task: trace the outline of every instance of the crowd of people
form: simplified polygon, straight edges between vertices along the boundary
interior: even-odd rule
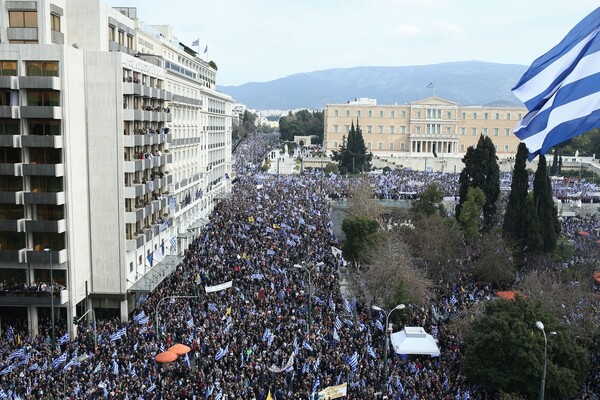
[[[481,388],[470,385],[460,373],[462,340],[449,330],[447,322],[464,309],[494,296],[490,288],[456,281],[437,292],[429,307],[409,307],[399,312],[407,326],[422,326],[438,340],[440,357],[390,355],[387,382],[382,381],[385,316],[359,301],[341,285],[338,274],[344,262],[338,254],[339,245],[333,237],[328,198],[345,193],[348,187],[344,180],[332,178],[323,186],[324,175],[312,174],[277,176],[244,174],[237,178],[231,198],[220,202],[211,215],[209,223],[185,253],[184,261],[152,293],[140,296],[129,321],[99,320],[96,325],[80,324],[76,337],[71,337],[59,323],[55,336],[56,344],[52,346],[49,320],[40,320],[40,334],[35,337],[28,334],[25,327],[10,326],[0,340],[0,399],[48,399],[59,398],[265,400],[269,393],[278,400],[317,398],[315,394],[329,386],[348,383],[347,399],[380,399],[384,390],[391,399],[489,399],[491,395]],[[413,190],[411,179],[422,186],[431,178],[450,191],[456,176],[401,172],[377,177],[380,187],[388,185],[387,195]],[[237,164],[239,173],[259,164],[271,143],[266,140],[247,144],[246,160]],[[176,343],[186,344],[192,350],[169,364],[156,363],[155,356]],[[598,379],[586,385],[584,399],[598,399]]]

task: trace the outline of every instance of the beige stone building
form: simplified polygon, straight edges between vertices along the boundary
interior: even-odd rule
[[[344,104],[328,104],[324,112],[324,147],[329,155],[341,145],[344,137],[348,135],[352,122],[359,122],[366,146],[375,155],[383,158],[438,157],[459,159],[463,157],[468,147],[476,144],[480,135],[488,135],[494,142],[499,160],[515,156],[519,140],[511,131],[526,113],[526,108],[507,107],[461,106],[455,103],[435,96],[403,105],[377,105],[373,99],[360,99]]]

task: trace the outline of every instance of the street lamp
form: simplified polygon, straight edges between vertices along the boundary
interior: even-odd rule
[[[184,296],[168,296],[164,297],[159,300],[155,309],[156,330],[156,339],[158,342],[159,334],[159,312],[158,314],[159,307],[162,302],[167,299],[190,298],[197,298],[200,296],[191,296],[188,295]]]
[[[541,321],[537,321],[535,324],[537,328],[541,330],[543,334],[544,338],[544,360],[542,372],[541,384],[539,398],[540,400],[544,400],[545,394],[545,381],[546,377],[547,357],[547,337],[545,332],[544,325]],[[550,336],[556,335],[555,331],[550,332]]]
[[[391,328],[389,328],[389,318],[393,311],[400,310],[405,308],[405,304],[399,304],[387,313],[385,310],[375,305],[372,305],[372,309],[382,312],[386,315],[386,322],[385,327],[386,331],[384,335],[384,349],[382,379],[382,393],[383,399],[387,399],[387,365],[388,359],[387,355],[388,349],[388,337],[387,332],[391,332]]]
[[[50,248],[45,248],[44,251],[47,252],[49,261],[50,271],[50,281],[51,303],[51,346],[54,350],[55,340],[55,321],[54,306],[53,273],[52,256],[52,252]]]
[[[96,322],[95,311],[92,309],[94,308],[91,308],[83,314],[76,322],[77,323],[79,323],[87,314],[91,312],[92,313],[93,321],[94,341],[95,345],[94,350],[95,353],[98,347],[97,344],[97,337]]]
[[[302,269],[308,273],[309,281],[308,305],[308,330],[306,331],[310,331],[312,324],[311,325],[312,320],[311,316],[312,302],[311,297],[312,299],[312,280],[311,276],[313,269],[312,267],[315,267],[311,264],[308,264],[308,266],[306,266],[298,264],[294,264],[293,267],[298,269]],[[321,262],[315,265],[319,267],[323,265],[323,263]]]

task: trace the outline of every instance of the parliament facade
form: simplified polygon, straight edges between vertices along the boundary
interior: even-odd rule
[[[324,147],[328,154],[339,148],[350,129],[352,123],[360,125],[367,148],[375,155],[383,157],[429,156],[436,157],[463,157],[468,147],[476,145],[480,135],[488,135],[496,146],[497,155],[501,159],[515,156],[519,140],[513,133],[513,128],[526,114],[526,108],[511,107],[461,106],[455,103],[435,96],[403,105],[377,105],[373,99],[360,99],[343,104],[328,104],[324,112]]]

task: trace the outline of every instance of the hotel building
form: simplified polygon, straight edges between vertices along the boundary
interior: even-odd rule
[[[337,149],[348,134],[352,123],[358,120],[366,146],[376,156],[397,158],[416,157],[441,157],[463,158],[468,147],[476,145],[480,135],[490,136],[496,147],[497,154],[500,159],[515,156],[519,140],[512,132],[514,127],[526,113],[526,108],[508,107],[461,106],[453,102],[436,97],[431,97],[404,105],[377,105],[375,100],[363,98],[343,104],[328,104],[324,111],[324,147],[328,154]]]
[[[67,325],[73,334],[73,317],[94,309],[94,316],[116,316],[125,320],[142,294],[155,288],[181,261],[184,249],[198,234],[216,203],[230,192],[231,158],[231,98],[215,90],[217,71],[188,47],[178,42],[167,26],[145,27],[137,18],[135,8],[113,9],[100,0],[73,1],[61,0],[14,1],[0,2],[0,155],[0,284],[0,316],[4,325],[17,318],[27,319],[30,332],[37,333],[39,319],[50,319],[52,304],[58,325]],[[54,296],[44,295],[53,277]]]

